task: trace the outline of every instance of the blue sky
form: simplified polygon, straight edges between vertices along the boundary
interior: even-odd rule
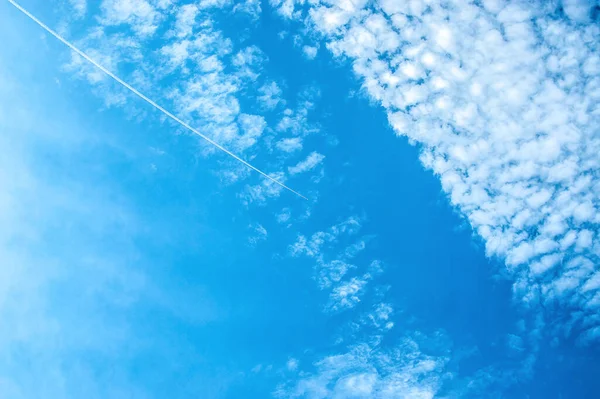
[[[190,1],[160,0],[45,1],[21,0],[23,6],[86,53],[195,128],[306,197],[302,199],[267,180],[174,123],[70,51],[6,1],[0,3],[0,163],[0,314],[0,398],[593,398],[599,389],[600,289],[600,136],[600,72],[598,8],[593,1],[533,2],[412,2],[354,0]]]

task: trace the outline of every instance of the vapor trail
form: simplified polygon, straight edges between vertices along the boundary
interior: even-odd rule
[[[103,72],[137,96],[188,130],[205,140],[212,145],[261,175],[285,189],[306,200],[309,200],[302,195],[249,163],[233,153],[186,123],[170,112],[165,109],[130,85],[104,67],[74,45],[50,28],[13,0],[7,1],[46,31],[71,49]]]

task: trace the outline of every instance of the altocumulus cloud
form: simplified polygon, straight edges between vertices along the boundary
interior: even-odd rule
[[[561,310],[552,316],[556,319],[566,315],[565,309],[577,309],[567,328],[575,327],[583,340],[600,338],[600,321],[597,316],[600,297],[598,268],[600,251],[598,229],[600,222],[599,134],[600,62],[598,51],[600,28],[593,21],[594,2],[574,1],[557,2],[449,1],[306,1],[274,0],[270,2],[285,17],[303,21],[313,32],[319,35],[333,55],[350,61],[366,93],[385,109],[394,131],[422,147],[421,162],[438,176],[453,205],[466,217],[475,231],[485,242],[487,255],[504,259],[509,273],[514,279],[514,295],[535,309],[559,302]]]

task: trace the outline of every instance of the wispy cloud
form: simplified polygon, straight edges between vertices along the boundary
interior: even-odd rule
[[[325,158],[322,154],[315,152],[310,153],[305,159],[294,166],[288,167],[288,172],[292,175],[304,173],[313,169],[317,166],[322,163]]]
[[[285,189],[305,199],[302,195],[292,190],[274,177],[278,173],[266,173],[223,146],[228,146],[242,152],[254,146],[266,127],[266,122],[262,116],[241,113],[240,96],[246,87],[257,84],[266,58],[257,46],[247,46],[233,53],[231,41],[223,38],[208,17],[198,22],[198,13],[206,8],[230,6],[230,2],[201,2],[196,6],[187,4],[174,10],[175,26],[168,29],[163,37],[169,41],[158,51],[167,67],[154,65],[139,50],[162,24],[169,26],[173,21],[164,21],[159,11],[171,6],[170,2],[141,0],[104,0],[101,5],[102,15],[99,19],[101,26],[93,29],[83,42],[98,40],[104,43],[105,51],[87,51],[108,62],[107,67],[43,24],[14,1],[13,5],[74,51],[74,58],[67,68],[72,71],[79,72],[92,83],[104,88],[102,95],[106,100],[107,105],[125,105],[127,90],[148,103],[187,130],[201,137],[210,144],[206,149],[218,149]],[[170,112],[116,75],[122,65],[135,68],[132,77],[134,81],[171,100],[181,118]],[[162,81],[176,71],[188,76],[191,66],[199,72],[180,85],[174,80],[174,87],[159,85],[152,86],[151,82]],[[107,34],[107,28],[122,25],[128,27],[137,33],[137,37],[130,37],[122,32]],[[125,88],[125,92],[112,90],[101,74],[108,76]],[[115,42],[136,50],[133,59],[126,56],[118,46],[111,45]],[[203,133],[193,127],[189,123],[202,124]],[[304,107],[304,118],[311,103],[306,99]],[[149,77],[149,72],[162,72],[160,77]],[[189,38],[192,32],[201,34],[193,40]],[[227,63],[234,72],[225,72]],[[300,120],[295,120],[295,128],[299,129]],[[85,65],[84,60],[98,69]],[[275,89],[271,83],[271,92]],[[273,98],[268,100],[272,105]]]
[[[280,211],[280,212],[276,214],[276,221],[281,224],[284,224],[289,222],[291,218],[291,211],[289,208],[285,208]]]
[[[318,49],[316,46],[312,46],[304,45],[302,49],[303,52],[306,57],[311,60],[315,58],[317,55]]]
[[[348,310],[354,308],[361,300],[366,291],[367,285],[382,272],[381,262],[377,260],[372,261],[369,265],[359,267],[351,262],[361,251],[365,250],[368,237],[364,237],[356,240],[355,236],[361,229],[361,218],[352,216],[324,231],[318,231],[307,237],[303,235],[299,235],[294,243],[288,247],[290,255],[294,257],[307,257],[315,261],[315,273],[314,277],[320,289],[329,291],[329,302],[324,306],[325,312],[336,312]]]
[[[264,241],[267,239],[268,233],[266,229],[260,224],[254,224],[249,226],[249,228],[252,232],[252,234],[248,239],[249,244],[254,246],[258,244],[259,242]]]
[[[161,19],[163,18],[160,11],[166,9],[170,2],[159,0],[103,0],[101,6],[103,13],[103,23],[110,26],[121,25],[125,24],[130,26],[133,31],[140,36],[144,37],[153,35],[157,29]]]
[[[69,2],[74,11],[75,15],[77,18],[81,18],[86,14],[88,5],[87,4],[87,0],[69,0]]]
[[[236,12],[240,12],[245,13],[251,17],[251,18],[255,19],[259,18],[262,11],[261,2],[260,0],[246,0],[242,1],[237,1],[233,9]]]
[[[281,140],[276,143],[276,147],[280,150],[287,153],[292,153],[301,150],[303,147],[302,143],[302,139],[298,137],[293,137],[295,138],[286,138]]]
[[[262,104],[266,109],[271,110],[275,109],[279,104],[285,104],[285,101],[282,97],[282,91],[276,82],[265,83],[265,84],[259,88],[258,96],[257,98],[260,104]]]

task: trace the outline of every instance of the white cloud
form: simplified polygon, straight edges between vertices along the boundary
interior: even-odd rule
[[[198,2],[181,5],[153,0],[105,0],[100,6],[99,26],[88,28],[87,33],[77,44],[111,71],[128,81],[193,127],[243,158],[251,160],[258,151],[272,151],[275,144],[267,124],[267,117],[282,117],[275,124],[275,130],[288,132],[295,136],[303,136],[319,130],[307,118],[319,91],[310,88],[301,92],[295,108],[280,114],[277,108],[285,104],[282,91],[277,84],[263,74],[264,64],[268,61],[261,49],[242,40],[226,38],[216,27],[211,15],[211,8],[224,7],[217,12],[233,13],[233,2]],[[116,106],[125,108],[129,116],[136,119],[158,118],[145,107],[131,100],[131,96],[77,56],[72,56],[72,61],[64,68],[91,83],[96,94],[103,99],[108,107]],[[260,183],[246,186],[239,196],[244,204],[263,204],[270,198],[278,197],[280,189],[272,185]],[[228,169],[215,172],[225,184],[232,184],[253,176],[241,170],[230,162],[225,164]],[[275,174],[282,175],[276,170],[286,170],[288,156],[280,154],[271,165]],[[299,148],[300,138],[292,137],[290,141],[278,146],[288,151]],[[206,157],[216,152],[214,147],[200,141],[200,153]],[[140,51],[147,46],[159,46],[156,51]],[[147,33],[134,35],[128,34],[128,30]],[[266,115],[256,114],[257,110],[265,111]],[[149,25],[155,27],[154,32],[147,29]],[[278,111],[270,116],[268,111]]]
[[[317,231],[308,238],[304,235],[299,235],[294,243],[289,246],[289,252],[291,256],[296,257],[304,256],[314,259],[315,265],[315,273],[314,277],[320,289],[329,291],[329,299],[324,309],[328,312],[335,312],[348,310],[354,308],[362,299],[366,291],[367,284],[383,271],[380,261],[373,261],[367,266],[361,268],[351,262],[356,255],[365,249],[368,237],[364,237],[351,244],[347,244],[359,231],[361,227],[361,219],[353,216],[335,225],[324,231]],[[353,277],[354,271],[359,271]]]
[[[243,1],[237,1],[233,9],[236,12],[242,12],[248,14],[251,18],[255,19],[259,18],[262,11],[261,2],[260,0],[247,0]]]
[[[196,24],[196,19],[199,13],[198,5],[191,4],[187,4],[180,7],[176,15],[175,31],[175,35],[180,38],[188,37],[192,35],[194,28]]]
[[[276,108],[278,104],[284,104],[285,102],[282,97],[282,91],[276,82],[271,82],[263,85],[259,90],[259,94],[258,99],[261,104],[268,110],[272,110]]]
[[[151,36],[157,29],[161,19],[162,19],[160,10],[166,8],[166,4],[160,1],[144,0],[102,0],[101,7],[103,13],[102,22],[107,25],[120,25],[125,24],[129,25],[136,34],[142,37]]]
[[[278,223],[283,224],[288,222],[291,218],[291,210],[288,208],[284,208],[277,214],[276,215],[276,219]]]
[[[76,18],[80,18],[84,17],[87,11],[87,0],[69,0],[69,4],[70,3],[73,10]]]
[[[198,7],[202,9],[215,8],[221,8],[232,3],[232,0],[200,0],[198,3]]]
[[[600,128],[600,99],[599,56],[600,30],[595,23],[588,24],[592,3],[583,1],[565,1],[564,12],[573,20],[561,19],[553,3],[535,4],[486,1],[480,4],[466,0],[433,3],[381,0],[373,2],[333,0],[325,2],[275,2],[281,14],[293,18],[307,18],[308,25],[319,33],[332,54],[349,60],[366,93],[386,109],[390,123],[396,132],[421,145],[423,164],[438,176],[451,202],[465,215],[476,232],[485,240],[487,255],[505,258],[515,281],[515,293],[531,304],[558,299],[564,303],[575,304],[586,316],[589,323],[599,323],[592,316],[597,311],[588,305],[599,291],[584,292],[580,289],[599,266],[600,182],[595,171],[600,167],[600,139],[596,133]],[[576,256],[590,261],[594,266],[571,270],[568,264]]]
[[[360,218],[356,216],[352,216],[337,224],[332,226],[326,231],[318,231],[312,234],[309,240],[303,235],[299,235],[295,243],[291,245],[289,249],[292,256],[297,256],[304,255],[318,259],[323,257],[321,251],[324,244],[329,243],[336,243],[339,237],[343,235],[348,236],[352,236],[358,233],[362,226],[362,222]]]
[[[349,271],[357,267],[347,262],[347,259],[341,258],[343,259],[336,259],[327,262],[323,261],[319,261],[318,266],[319,268],[318,273],[318,282],[321,289],[328,288],[339,283]]]
[[[256,223],[258,224],[253,224],[249,226],[249,228],[252,232],[252,234],[248,239],[249,244],[253,246],[257,245],[259,242],[264,241],[267,239],[268,233],[266,229],[260,224]]]
[[[305,136],[319,131],[319,126],[309,122],[308,118],[310,110],[314,108],[316,99],[320,96],[319,90],[314,87],[308,87],[299,94],[298,99],[298,103],[295,109],[288,108],[283,111],[283,115],[276,126],[276,131],[291,133],[297,136]]]
[[[288,371],[294,371],[298,369],[299,363],[297,359],[292,358],[288,360],[288,361],[286,364],[286,369],[287,367]]]
[[[250,46],[241,50],[234,55],[232,59],[232,64],[238,68],[238,75],[253,82],[255,82],[258,78],[262,69],[262,65],[266,62],[266,57],[262,51],[256,46]]]
[[[575,21],[585,23],[590,22],[592,15],[592,11],[594,7],[594,1],[586,0],[562,0],[562,6],[564,11],[568,17]]]
[[[275,397],[320,399],[329,398],[372,398],[383,399],[402,398],[431,399],[436,395],[441,384],[447,359],[443,357],[428,355],[422,352],[418,344],[413,338],[405,337],[399,344],[389,349],[382,348],[377,342],[360,344],[349,347],[344,353],[324,357],[313,364],[316,370],[312,372],[304,371],[294,380],[280,386],[275,393]]]
[[[389,304],[385,303],[378,303],[375,308],[374,311],[369,314],[368,317],[376,328],[382,326],[386,330],[393,328],[394,324],[390,319],[393,312],[393,308]]]
[[[314,46],[312,46],[305,45],[302,49],[303,52],[306,57],[307,58],[311,60],[313,59],[317,56],[318,48]]]
[[[368,276],[363,278],[355,277],[341,283],[334,287],[330,295],[330,301],[327,307],[330,310],[335,311],[353,308],[355,306],[361,301],[361,297],[368,282]]]
[[[304,4],[305,0],[269,0],[270,4],[275,7],[276,7],[280,14],[281,14],[288,18],[292,18],[294,16],[298,16],[300,15],[298,11],[295,11],[296,4]]]
[[[301,150],[303,147],[302,143],[302,139],[298,137],[292,138],[286,138],[279,140],[276,144],[277,149],[287,153],[292,153]]]
[[[289,167],[288,168],[289,173],[292,175],[304,173],[313,169],[320,164],[321,164],[325,157],[325,156],[317,152],[313,152],[307,156],[307,158],[297,164],[297,165]]]
[[[243,151],[255,145],[265,129],[267,124],[263,116],[255,115],[241,114],[238,118],[239,126],[243,133],[237,139],[235,144],[238,151]]]
[[[282,188],[281,186],[268,179],[262,179],[261,183],[253,185],[247,185],[244,189],[238,196],[246,206],[255,203],[260,205],[264,205],[268,199],[277,198],[281,194]],[[282,173],[271,173],[270,176],[280,182],[285,183],[285,175]]]

